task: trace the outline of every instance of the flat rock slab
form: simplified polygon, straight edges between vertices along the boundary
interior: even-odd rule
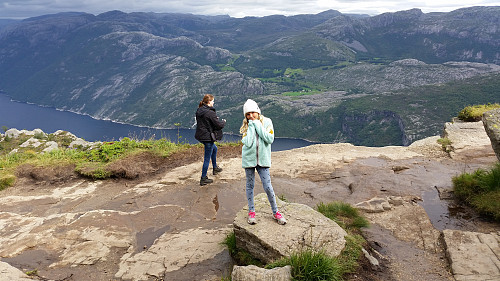
[[[0,261],[0,280],[6,280],[27,281],[32,280],[34,279],[28,277],[28,275],[27,275],[20,270],[12,266],[7,263],[3,262]]]
[[[447,252],[455,279],[458,281],[500,280],[500,235],[497,233],[486,234],[482,233],[453,230],[443,230],[444,240],[446,244]]]
[[[257,224],[251,225],[247,224],[248,207],[245,207],[237,213],[236,217],[233,223],[236,239],[236,246],[246,250],[253,256],[266,263],[271,262],[285,256],[289,256],[293,253],[308,249],[318,250],[322,249],[328,254],[332,256],[338,256],[345,246],[346,241],[344,237],[348,234],[337,223],[306,205],[294,203],[283,202],[277,198],[278,207],[280,211],[289,222],[285,225],[280,225],[274,220],[269,202],[266,193],[261,193],[254,197]]]

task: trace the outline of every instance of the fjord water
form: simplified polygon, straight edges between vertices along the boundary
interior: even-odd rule
[[[157,129],[117,123],[106,120],[97,120],[85,115],[81,115],[70,112],[57,110],[53,108],[45,107],[12,101],[9,96],[0,93],[0,127],[5,126],[9,128],[32,130],[38,128],[47,133],[52,133],[58,130],[68,131],[88,141],[107,141],[118,140],[124,137],[129,137],[138,139],[161,138],[165,138],[175,142],[179,139],[180,141],[193,144],[198,143],[194,138],[195,129]],[[276,138],[272,146],[273,151],[287,150],[300,147],[307,146],[314,143],[302,139],[282,138]],[[240,140],[240,136],[235,134],[224,134],[223,142],[231,142]],[[195,109],[192,110],[194,115]]]

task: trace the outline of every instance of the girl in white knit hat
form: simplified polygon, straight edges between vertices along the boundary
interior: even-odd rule
[[[286,224],[286,220],[279,211],[276,202],[275,194],[271,182],[271,178],[269,169],[271,166],[271,145],[274,140],[274,130],[272,120],[262,115],[259,107],[255,101],[248,99],[243,106],[244,120],[239,132],[243,135],[242,140],[243,145],[242,150],[242,166],[245,170],[246,176],[246,194],[248,202],[248,207],[249,211],[248,218],[248,224],[256,224],[254,201],[255,170],[257,170],[270,203],[274,218],[280,224]]]

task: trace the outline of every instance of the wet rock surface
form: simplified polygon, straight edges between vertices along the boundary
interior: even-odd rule
[[[219,162],[225,171],[214,177],[214,184],[199,187],[202,154],[195,163],[173,167],[145,178],[100,181],[72,180],[50,183],[20,180],[18,185],[0,192],[0,269],[5,280],[19,280],[19,270],[25,272],[37,269],[38,280],[219,280],[223,276],[229,276],[233,263],[227,251],[220,243],[232,229],[235,218],[246,206],[244,175],[240,158],[224,158],[222,149]],[[348,144],[316,145],[298,149],[273,153],[272,182],[277,196],[283,196],[290,202],[306,205],[313,208],[319,203],[340,200],[354,205],[376,198],[382,199],[384,212],[365,213],[372,225],[363,232],[371,247],[366,250],[381,263],[375,270],[370,263],[363,264],[358,272],[349,276],[349,280],[452,280],[460,275],[452,270],[454,263],[463,262],[463,258],[448,259],[447,245],[441,238],[445,229],[487,234],[498,238],[499,225],[486,221],[464,209],[452,210],[453,202],[449,194],[452,176],[488,167],[498,160],[490,144],[466,141],[467,135],[457,128],[455,138],[457,146],[452,158],[443,153],[440,145],[432,138],[417,142],[408,147],[388,147],[378,148],[358,147]],[[259,180],[256,184],[256,194],[263,192]],[[491,256],[494,263],[498,256]],[[282,213],[288,218],[285,208]]]

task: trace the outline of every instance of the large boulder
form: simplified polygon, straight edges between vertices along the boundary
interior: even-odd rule
[[[255,196],[255,207],[257,224],[251,225],[247,224],[248,207],[245,207],[237,213],[233,225],[236,238],[236,246],[247,251],[254,257],[265,263],[268,263],[286,256],[308,249],[319,250],[323,250],[328,254],[332,256],[338,256],[344,248],[346,241],[344,237],[348,234],[338,224],[306,205],[294,203],[283,202],[277,198],[278,207],[280,211],[289,222],[285,225],[278,225],[273,217],[269,202],[265,193],[262,193]]]
[[[18,138],[21,133],[20,131],[14,128],[12,128],[10,129],[5,132],[5,136],[12,138]]]
[[[499,161],[500,161],[500,108],[488,111],[483,114],[483,119],[482,119],[485,130],[491,142],[491,144]]]

